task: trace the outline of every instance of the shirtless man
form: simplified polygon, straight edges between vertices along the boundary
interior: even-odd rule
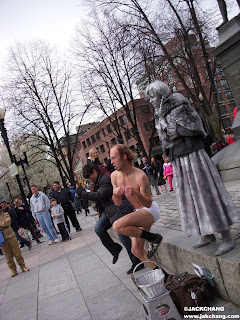
[[[148,260],[149,259],[154,260],[153,256],[162,240],[162,236],[160,234],[156,234],[149,232],[152,224],[158,220],[160,216],[159,208],[156,202],[152,198],[148,179],[145,173],[141,170],[132,166],[132,164],[135,158],[135,154],[128,147],[121,144],[118,144],[111,148],[110,153],[111,161],[116,170],[111,175],[111,180],[113,187],[113,200],[118,207],[121,203],[123,193],[136,209],[137,210],[114,222],[113,228],[117,233],[132,237],[132,253],[142,261]],[[149,241],[148,246],[148,253],[144,248],[145,239]],[[156,266],[150,263],[149,267],[153,269]]]

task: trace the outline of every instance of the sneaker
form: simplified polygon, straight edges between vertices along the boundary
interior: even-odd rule
[[[28,272],[30,270],[26,267],[27,266],[23,267],[20,269],[24,272]]]
[[[48,245],[50,245],[54,243],[54,241],[50,240],[48,241]]]
[[[11,271],[11,276],[14,277],[17,275],[17,271],[15,270],[13,271]]]
[[[157,236],[155,240],[151,242],[148,242],[147,246],[148,250],[147,257],[149,259],[152,257],[158,248],[160,244],[162,241],[163,237],[159,234],[157,234]]]
[[[54,241],[54,243],[58,243],[59,242],[59,238],[56,238]]]

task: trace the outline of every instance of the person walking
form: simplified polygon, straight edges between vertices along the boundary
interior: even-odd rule
[[[32,248],[32,242],[20,236],[18,232],[19,228],[19,222],[17,214],[13,205],[11,205],[5,201],[2,201],[1,204],[3,211],[8,213],[11,219],[11,226],[17,238],[21,245],[21,247],[27,246],[29,250]]]
[[[28,215],[31,214],[30,210],[24,205],[22,204],[22,200],[18,198],[16,198],[14,202],[15,204],[15,210],[18,217],[19,225],[20,226],[24,228],[29,230],[31,232],[32,236],[36,241],[39,245],[41,242],[34,231],[33,227],[31,223]]]
[[[171,163],[166,155],[161,156],[163,157],[164,161],[163,167],[163,171],[164,179],[166,178],[168,179],[169,189],[170,192],[173,191],[172,183],[173,175],[173,168]]]
[[[32,193],[32,197],[30,199],[30,204],[32,213],[37,223],[39,223],[42,230],[44,231],[48,238],[48,245],[59,242],[59,239],[55,229],[52,223],[51,216],[49,211],[50,207],[50,203],[49,199],[43,192],[39,191],[36,185],[32,185],[31,188]]]
[[[160,171],[160,166],[161,166],[159,161],[153,156],[151,158],[151,162],[149,172],[149,178],[150,182],[154,187],[157,194],[158,195],[160,194],[158,186],[158,175]]]
[[[66,241],[71,239],[70,236],[69,232],[66,225],[64,215],[64,211],[61,205],[57,203],[56,199],[52,198],[50,199],[51,207],[51,214],[53,219],[56,219],[56,222],[59,230],[62,237],[62,241]]]
[[[7,264],[11,272],[12,277],[16,276],[17,274],[17,269],[16,265],[14,261],[14,256],[22,271],[26,272],[30,270],[26,267],[24,259],[21,253],[15,233],[11,227],[11,220],[10,215],[6,212],[2,212],[2,208],[0,205],[0,231],[2,231],[4,236],[5,242],[5,243],[1,248],[2,251],[6,259]]]
[[[78,215],[80,212],[80,208],[77,196],[76,195],[76,191],[74,187],[75,186],[70,186],[70,190],[73,196],[76,209]],[[76,187],[77,189],[77,185],[76,183]]]
[[[82,205],[82,207],[85,211],[85,216],[87,216],[90,212],[88,208],[89,207],[89,203],[87,199],[81,199],[81,194],[84,189],[81,184],[76,184],[76,196],[78,199],[78,200]]]
[[[77,219],[75,211],[71,203],[72,202],[74,201],[74,198],[70,190],[69,190],[65,188],[61,188],[60,183],[56,180],[53,184],[53,189],[54,189],[51,194],[51,198],[55,198],[56,199],[58,204],[61,204],[64,210],[64,215],[67,226],[70,233],[70,224],[68,218],[69,218],[72,224],[75,228],[77,232],[82,231],[82,229]]]
[[[87,192],[84,190],[80,193],[81,199],[87,199],[96,202],[96,206],[99,214],[99,219],[95,227],[95,231],[102,243],[106,248],[113,256],[112,262],[114,265],[117,261],[122,248],[120,244],[114,242],[107,231],[112,227],[112,223],[116,220],[123,215],[126,215],[134,209],[134,208],[124,196],[122,203],[119,207],[116,207],[112,199],[113,192],[113,188],[111,182],[110,173],[106,171],[101,172],[99,167],[96,165],[90,164],[84,166],[83,170],[83,174],[84,178],[91,180],[93,183],[93,192]],[[118,233],[119,238],[121,242],[125,247],[127,251],[132,264],[131,268],[127,271],[127,275],[128,274],[132,273],[136,265],[140,263],[140,261],[137,257],[132,254],[131,249],[131,239],[127,236]],[[145,266],[141,264],[137,270],[141,269]]]

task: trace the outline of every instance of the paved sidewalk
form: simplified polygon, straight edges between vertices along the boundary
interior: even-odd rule
[[[14,278],[10,278],[10,271],[7,266],[4,257],[0,255],[0,320],[6,320],[22,319],[28,320],[145,320],[141,297],[130,277],[126,272],[130,267],[131,263],[124,248],[120,254],[118,262],[113,266],[112,257],[103,246],[94,232],[95,218],[90,216],[86,217],[81,213],[78,217],[83,231],[73,233],[71,241],[47,246],[47,239],[38,246],[34,240],[32,250],[22,249],[23,256],[30,271],[26,273],[21,272]],[[154,197],[160,206],[162,216],[156,225],[174,230],[180,230],[180,223],[177,205],[175,196],[175,192],[168,192]],[[225,307],[224,315],[240,315],[240,308],[216,298],[212,305]],[[239,209],[240,205],[240,181],[225,184]],[[235,224],[234,227],[240,237],[240,224]],[[146,268],[137,273],[147,272]]]
[[[31,270],[24,274],[18,267],[19,274],[12,279],[3,255],[0,258],[0,320],[13,320],[17,319],[26,320],[96,320],[145,320],[144,312],[140,301],[141,297],[127,272],[132,265],[124,248],[120,254],[118,262],[113,266],[112,257],[99,240],[94,231],[95,217],[86,217],[82,213],[78,217],[83,231],[73,233],[71,241],[47,246],[47,239],[38,246],[34,240],[32,250],[28,251],[25,247],[22,251],[26,264]]]

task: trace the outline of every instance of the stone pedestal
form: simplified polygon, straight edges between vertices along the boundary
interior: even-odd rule
[[[220,61],[230,87],[236,104],[238,109],[237,115],[234,120],[232,127],[234,134],[235,140],[239,140],[231,145],[225,148],[212,158],[213,161],[220,172],[223,181],[238,180],[240,174],[240,15],[238,15],[220,27],[218,28],[219,38],[219,42],[212,54]]]

